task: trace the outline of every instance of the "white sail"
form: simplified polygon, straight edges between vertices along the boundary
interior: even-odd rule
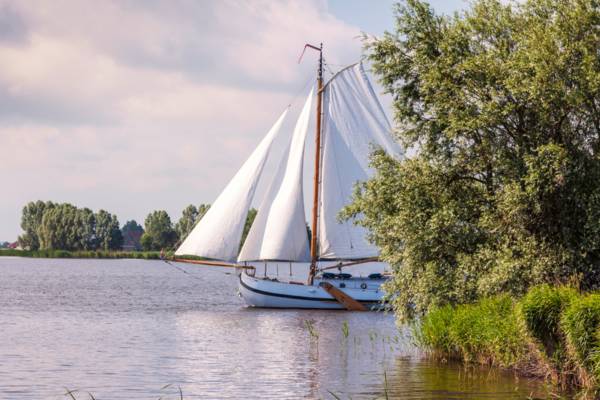
[[[375,146],[379,146],[391,154],[400,154],[400,149],[391,136],[391,127],[361,64],[357,64],[339,72],[326,86],[323,98],[323,147],[321,193],[319,208],[319,225],[318,229],[319,257],[326,259],[356,259],[379,256],[378,249],[366,240],[367,231],[363,228],[354,225],[351,221],[339,222],[337,216],[342,208],[350,203],[354,185],[359,181],[365,181],[372,175],[369,166],[369,156]]]
[[[280,129],[289,109],[286,109],[260,143],[212,205],[208,211],[176,251],[175,255],[195,255],[212,259],[231,261],[236,259],[247,214],[256,189],[257,183],[269,153],[272,144]]]
[[[306,226],[302,184],[304,151],[312,101],[313,90],[311,90],[294,129],[284,174],[282,179],[276,179],[260,207],[255,221],[237,261],[262,260],[309,261],[309,247]]]

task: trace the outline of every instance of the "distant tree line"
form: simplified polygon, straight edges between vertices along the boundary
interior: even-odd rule
[[[18,238],[22,247],[34,250],[43,249],[82,250],[112,250],[121,248],[123,239],[118,220],[116,216],[104,210],[95,213],[88,208],[78,208],[68,203],[58,203],[38,201],[28,203],[23,209],[21,224],[24,233]]]
[[[124,248],[128,250],[151,250],[173,249],[179,246],[208,210],[211,205],[201,204],[197,207],[190,204],[183,211],[179,220],[174,224],[167,212],[163,210],[152,211],[145,219],[143,227],[134,220],[128,221],[120,228],[117,216],[104,210],[95,213],[88,208],[79,208],[68,203],[58,203],[38,201],[29,203],[23,208],[21,222],[23,233],[18,240],[21,247],[32,250],[120,250]],[[248,214],[243,231],[242,244],[245,240],[256,214],[256,209],[251,209]]]

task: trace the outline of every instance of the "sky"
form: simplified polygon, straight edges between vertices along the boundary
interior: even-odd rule
[[[14,241],[20,233],[21,208],[31,200],[49,200],[116,213],[121,224],[133,218],[141,224],[148,212],[165,208],[175,222],[186,205],[212,202],[287,105],[294,101],[314,76],[316,55],[307,53],[301,64],[296,63],[304,43],[324,43],[326,59],[332,70],[361,58],[361,32],[377,36],[394,29],[393,0],[249,0],[189,1],[185,0],[111,1],[52,0],[12,1],[0,0],[0,167],[2,183],[0,194],[0,241]],[[431,1],[437,11],[448,14],[466,7],[464,0]]]

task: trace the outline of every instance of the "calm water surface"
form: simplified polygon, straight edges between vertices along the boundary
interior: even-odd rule
[[[495,371],[469,370],[453,365],[441,365],[425,360],[411,343],[408,329],[397,329],[392,316],[380,313],[358,313],[315,311],[278,311],[246,308],[236,293],[236,279],[222,270],[181,265],[190,274],[185,274],[162,262],[135,260],[55,260],[0,257],[0,399],[66,399],[64,387],[81,390],[75,394],[78,399],[88,399],[87,391],[97,399],[138,399],[179,398],[178,386],[186,399],[260,399],[334,398],[330,392],[343,399],[381,399],[387,390],[389,398],[412,399],[517,399],[530,397],[545,398],[548,392],[542,384]],[[311,336],[305,321],[311,321],[316,333]],[[342,327],[346,324],[348,328],[346,336]]]

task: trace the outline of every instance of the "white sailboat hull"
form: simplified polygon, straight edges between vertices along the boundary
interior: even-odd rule
[[[323,279],[316,279],[313,285],[296,284],[249,276],[246,272],[239,274],[239,293],[249,307],[272,308],[321,309],[344,309],[344,307],[323,288],[318,285]],[[352,278],[341,280],[336,279],[327,281],[371,310],[383,310],[386,306],[382,302],[384,293],[381,286],[385,279]]]

